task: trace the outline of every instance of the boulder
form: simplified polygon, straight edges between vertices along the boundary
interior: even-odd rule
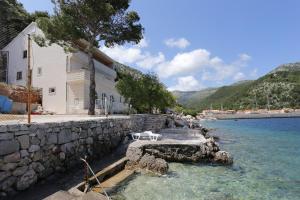
[[[31,186],[33,184],[37,181],[37,176],[34,170],[32,169],[29,170],[23,175],[19,178],[18,178],[16,186],[17,188],[17,190],[24,190]]]
[[[218,151],[217,153],[216,151],[214,158],[213,157],[213,162],[220,164],[229,165],[233,164],[233,158],[228,152],[224,151]]]
[[[184,127],[188,124],[184,123],[186,122],[181,119],[175,119],[174,122],[176,127]]]
[[[156,158],[152,155],[148,154],[145,154],[140,160],[138,164],[141,169],[145,169],[157,174],[166,174],[168,170],[168,163],[164,160],[160,158]]]
[[[133,147],[130,147],[127,149],[126,156],[130,161],[136,162],[140,160],[143,154],[143,153],[142,149]]]

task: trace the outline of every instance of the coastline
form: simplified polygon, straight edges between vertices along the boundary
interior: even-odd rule
[[[274,118],[300,118],[300,112],[296,112],[298,113],[271,113],[253,114],[219,114],[211,116],[214,117],[219,120],[224,120],[241,119],[257,119]]]

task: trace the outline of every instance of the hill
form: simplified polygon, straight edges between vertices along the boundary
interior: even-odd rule
[[[189,107],[192,107],[188,105],[193,105],[204,99],[215,92],[216,92],[217,88],[209,88],[199,91],[173,91],[173,95],[177,98],[177,102],[180,104],[185,105]]]
[[[187,108],[199,110],[208,109],[212,106],[213,109],[219,109],[222,107],[225,109],[239,109],[268,108],[272,109],[291,108],[300,108],[300,63],[289,63],[278,67],[264,76],[254,81],[244,81],[233,84],[229,86],[224,86],[219,88],[214,92],[204,98],[192,98],[192,96],[186,97],[182,103]]]
[[[116,71],[118,75],[118,79],[119,78],[125,73],[125,74],[129,74],[134,77],[140,77],[144,74],[142,72],[138,70],[123,64],[116,62],[115,61],[114,66]]]

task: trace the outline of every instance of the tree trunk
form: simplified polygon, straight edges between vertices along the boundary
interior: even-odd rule
[[[94,64],[92,51],[90,48],[88,54],[89,63],[90,79],[89,96],[89,107],[88,114],[91,115],[95,115],[95,105],[96,91],[95,74],[95,66]]]

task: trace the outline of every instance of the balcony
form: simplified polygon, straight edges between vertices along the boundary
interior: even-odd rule
[[[76,70],[73,70],[69,72],[67,72],[67,82],[80,82],[89,81],[90,79],[90,71],[86,69],[80,69]],[[116,81],[115,80],[116,76],[116,72],[113,70],[107,71],[111,73],[110,74],[106,73],[103,73],[103,72],[96,69],[96,75],[95,73],[96,79],[97,82],[97,79],[104,80],[106,80],[108,83]]]
[[[82,82],[86,80],[89,80],[89,71],[82,69],[73,71],[67,73],[67,82]]]

